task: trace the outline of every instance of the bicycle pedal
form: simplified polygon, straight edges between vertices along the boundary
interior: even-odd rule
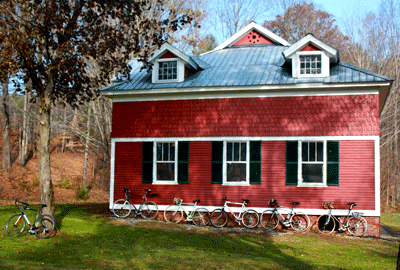
[[[36,232],[34,230],[30,230],[28,231],[30,234],[34,234]]]

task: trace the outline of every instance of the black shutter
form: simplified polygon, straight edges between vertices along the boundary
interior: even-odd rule
[[[188,184],[189,182],[189,142],[178,142],[178,183],[183,184]]]
[[[211,183],[214,184],[222,184],[222,179],[223,179],[222,175],[223,167],[223,142],[218,141],[214,141],[213,143],[212,141],[212,158],[211,163],[212,161],[212,166],[211,171],[212,169],[211,179]]]
[[[298,183],[298,141],[287,141],[286,144],[286,185],[297,185]]]
[[[142,183],[152,183],[153,181],[153,142],[143,142],[142,153]]]
[[[327,144],[327,185],[330,186],[339,186],[339,142],[337,141],[328,141]]]
[[[250,141],[250,184],[261,184],[261,141]]]

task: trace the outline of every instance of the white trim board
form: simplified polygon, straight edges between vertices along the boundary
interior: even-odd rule
[[[243,141],[247,140],[260,141],[279,141],[302,140],[322,140],[320,139],[329,140],[342,140],[340,141],[349,140],[347,141],[356,140],[374,140],[375,142],[379,142],[379,135],[363,135],[359,136],[353,135],[355,136],[296,136],[274,137],[264,137],[260,136],[250,137],[245,136],[229,137],[161,137],[149,137],[127,138],[111,138],[112,143],[119,142],[138,142],[161,141],[216,141],[220,141],[227,140],[234,141],[232,140]]]
[[[276,93],[261,92],[219,93],[216,96],[215,93],[201,93],[196,94],[190,93],[182,95],[177,96],[168,94],[158,95],[148,95],[144,94],[142,95],[113,97],[112,100],[114,102],[128,102],[151,101],[184,100],[214,99],[235,98],[257,98],[280,97],[296,97],[313,96],[356,95],[368,95],[373,94],[378,95],[380,91],[376,90],[355,90],[350,92],[338,91],[326,91],[322,92],[318,91],[300,92],[274,92]]]

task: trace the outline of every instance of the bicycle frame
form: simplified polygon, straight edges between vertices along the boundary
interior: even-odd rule
[[[234,217],[237,223],[240,225],[240,223],[242,220],[242,215],[247,209],[245,205],[247,203],[244,201],[241,203],[237,202],[233,202],[226,200],[223,207],[223,210],[228,213],[228,212],[232,214]],[[229,208],[228,204],[241,205],[241,210],[236,217],[235,212],[233,211]],[[228,210],[225,210],[226,209]]]
[[[354,205],[351,205],[348,211],[348,213],[345,219],[346,220],[342,220],[339,216],[339,218],[335,216],[332,214],[332,210],[335,209],[332,205],[333,204],[329,203],[327,205],[329,208],[326,208],[324,204],[322,205],[327,209],[328,209],[328,213],[329,217],[334,219],[334,220],[341,226],[337,229],[345,231],[348,227],[347,225],[346,227],[347,222],[353,215],[352,206]]]
[[[290,219],[295,213],[293,208],[295,207],[289,208],[290,207],[285,207],[277,206],[279,207],[274,207],[274,210],[273,208],[272,213],[277,215],[282,219],[279,219],[285,221],[283,222],[290,220]],[[288,211],[288,212],[285,217],[281,214],[279,210],[283,211],[281,210],[283,209],[287,209]]]
[[[197,201],[193,203],[184,203],[181,199],[179,203],[178,202],[178,207],[177,211],[182,210],[186,215],[186,221],[191,221],[191,219],[196,218],[194,215],[195,212],[197,208]],[[193,207],[191,211],[191,212],[184,207],[185,206],[191,206]]]

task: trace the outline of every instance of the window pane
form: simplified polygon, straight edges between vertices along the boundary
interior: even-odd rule
[[[228,163],[227,166],[227,181],[230,182],[245,182],[246,180],[246,164],[242,163]]]
[[[169,155],[169,143],[163,143],[163,159],[161,160],[165,161],[168,161]]]
[[[247,144],[245,143],[241,143],[241,161],[246,161],[246,150]]]
[[[309,161],[308,148],[308,142],[302,142],[302,161]]]
[[[227,161],[233,161],[233,155],[232,157],[233,151],[232,153],[233,147],[233,143],[229,143],[228,141],[227,146]]]
[[[306,183],[323,183],[322,172],[322,164],[303,164],[302,167],[302,172],[303,182]]]
[[[315,161],[316,159],[316,143],[312,142],[310,142],[309,145],[309,161]]]
[[[174,175],[175,171],[175,164],[173,163],[157,163],[157,180],[164,181],[174,181],[175,179]]]
[[[162,143],[157,143],[157,161],[162,161]]]
[[[175,143],[170,143],[169,145],[170,149],[169,154],[169,161],[175,161]]]
[[[318,142],[317,145],[317,161],[318,161],[322,162],[323,160],[323,144],[322,142]]]
[[[240,143],[234,143],[234,161],[239,161],[239,158],[240,154],[239,152],[240,150],[239,145],[240,147]]]

